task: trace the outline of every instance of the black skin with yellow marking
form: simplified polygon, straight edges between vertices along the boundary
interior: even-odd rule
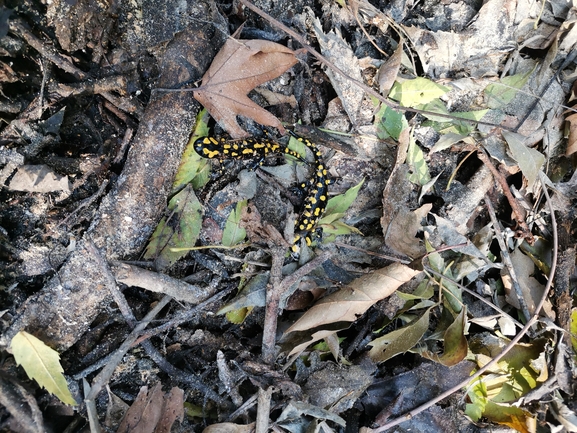
[[[228,140],[224,138],[202,137],[195,141],[194,146],[196,152],[201,156],[207,158],[247,160],[252,159],[257,159],[257,165],[261,165],[269,154],[282,153],[292,156],[304,162],[304,160],[301,155],[274,141],[269,139],[262,139],[248,138],[237,140]]]
[[[312,152],[314,156],[314,172],[308,183],[301,184],[301,188],[309,188],[308,193],[304,201],[303,209],[295,223],[294,231],[295,235],[291,249],[293,258],[297,258],[300,253],[300,245],[303,240],[310,246],[314,237],[318,235],[317,224],[325,211],[328,198],[328,187],[331,183],[322,156],[316,145],[305,138],[299,137],[293,134],[297,139],[305,144]]]
[[[302,211],[295,223],[294,231],[295,237],[291,249],[293,258],[297,258],[300,252],[300,246],[303,239],[307,245],[311,245],[313,238],[319,231],[316,227],[326,208],[328,187],[331,183],[321,153],[315,144],[304,138],[292,133],[295,138],[307,146],[313,154],[314,160],[314,172],[310,179],[299,186],[303,190],[308,190],[304,202]],[[282,153],[290,155],[304,162],[307,162],[300,154],[272,140],[249,138],[238,140],[228,140],[224,138],[202,137],[195,141],[194,146],[196,152],[203,157],[213,159],[237,159],[242,160],[257,159],[257,164],[261,165],[269,154]]]

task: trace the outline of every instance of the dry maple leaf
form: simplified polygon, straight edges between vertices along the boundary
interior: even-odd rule
[[[254,120],[260,124],[274,127],[284,134],[285,130],[277,118],[248,98],[247,94],[257,86],[279,76],[295,64],[297,60],[293,51],[283,46],[273,42],[262,40],[241,40],[229,39],[216,56],[202,80],[202,86],[193,92],[194,96],[209,112],[216,121],[234,138],[242,138],[248,136],[247,132],[242,129],[237,122],[236,116],[241,115]]]

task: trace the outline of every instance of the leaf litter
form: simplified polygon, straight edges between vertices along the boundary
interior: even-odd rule
[[[550,374],[564,375],[563,363],[574,367],[574,344],[555,366],[547,347],[561,347],[564,337],[560,330],[574,331],[576,322],[570,295],[566,315],[554,316],[558,293],[551,293],[553,303],[546,303],[547,320],[537,316],[554,276],[541,248],[533,251],[516,231],[518,222],[527,220],[531,230],[550,240],[552,212],[544,207],[543,185],[555,187],[555,205],[568,228],[574,216],[574,179],[565,178],[576,167],[558,155],[574,153],[575,141],[573,112],[560,110],[572,73],[557,77],[552,69],[575,44],[574,18],[560,1],[539,4],[490,0],[460,27],[446,29],[436,21],[451,14],[438,13],[425,25],[414,17],[397,26],[385,13],[363,2],[328,6],[322,18],[338,20],[347,31],[322,32],[322,21],[310,10],[301,16],[315,18],[314,32],[325,55],[350,77],[344,77],[325,64],[331,85],[341,100],[332,104],[344,120],[340,133],[361,136],[364,148],[378,149],[369,155],[383,155],[381,139],[395,139],[396,163],[391,171],[383,158],[362,171],[359,162],[338,152],[328,157],[328,166],[344,178],[333,190],[344,193],[330,200],[322,222],[327,236],[312,246],[329,253],[330,260],[308,274],[307,285],[297,278],[290,290],[328,288],[327,293],[297,319],[283,314],[284,344],[279,363],[289,354],[296,354],[294,366],[286,362],[292,378],[281,381],[268,366],[249,379],[264,393],[267,383],[293,383],[295,388],[269,398],[285,408],[276,425],[290,431],[290,422],[299,422],[302,430],[314,427],[310,419],[338,430],[345,420],[338,415],[359,403],[369,408],[375,368],[391,382],[405,380],[409,386],[393,388],[379,403],[379,412],[366,410],[364,422],[378,432],[407,419],[403,413],[425,403],[414,396],[424,396],[431,401],[459,379],[466,395],[460,408],[474,421],[490,421],[522,431],[535,431],[536,413],[521,399],[544,387],[548,392],[539,407],[564,425],[571,425],[573,400],[564,385],[545,387]],[[271,42],[229,39],[193,94],[233,138],[247,136],[237,121],[238,114],[284,132],[281,121],[249,99],[247,93],[297,64],[293,51]],[[160,268],[179,267],[190,258],[176,248],[193,246],[209,226],[201,226],[203,210],[195,191],[209,181],[209,165],[186,151],[167,214],[149,245],[148,257],[157,257]],[[220,313],[246,309],[234,330],[255,329],[257,307],[268,306],[270,293],[278,285],[274,257],[270,275],[258,267],[270,265],[267,255],[257,248],[240,256],[215,254],[223,263],[242,261],[240,288],[248,288],[220,309]],[[259,193],[249,196],[249,206],[228,196],[215,208],[222,218],[222,243],[233,246],[245,240],[245,231],[254,244],[266,244],[271,250],[291,238],[250,203]],[[404,43],[387,45],[391,58],[388,64],[377,58],[359,58],[363,52],[349,37],[352,23],[373,25],[378,34],[394,29],[410,36]],[[516,216],[507,215],[508,208],[497,208],[499,220],[489,220],[483,200],[498,203],[503,190],[511,191],[507,198]],[[420,431],[442,431],[442,427],[416,413],[402,427]],[[350,79],[371,81],[371,72],[384,95],[367,97]],[[418,55],[427,78],[415,76],[403,51],[404,44]],[[145,403],[156,408],[162,405],[157,386]],[[533,59],[523,48],[548,50],[546,59]],[[283,268],[286,281],[303,269],[293,263]],[[530,321],[529,338],[521,339],[519,318]],[[249,351],[233,359],[247,372]],[[470,368],[489,368],[467,384]],[[566,151],[560,129],[565,114],[568,125]],[[206,340],[191,340],[190,346],[211,350]],[[206,257],[203,265],[216,275],[219,267]],[[219,343],[237,353],[243,351],[224,338]],[[347,248],[336,249],[335,235],[348,235],[340,239]],[[239,423],[222,425],[228,431],[243,430]],[[524,302],[534,316],[525,317],[519,312]],[[366,356],[379,365],[359,368]],[[436,379],[419,368],[445,372]],[[429,409],[433,415],[448,414],[438,406]],[[574,243],[562,246],[571,258]],[[392,256],[402,256],[393,264],[382,264]],[[555,36],[552,23],[564,21]],[[512,288],[511,279],[523,287],[519,293]],[[383,35],[370,35],[385,47]],[[519,47],[503,45],[508,40],[517,40]],[[540,103],[523,117],[534,99]],[[206,135],[209,130],[200,128],[194,137]],[[509,253],[512,267],[501,264]],[[193,275],[207,282],[205,271]],[[209,283],[219,285],[223,272]],[[483,322],[486,331],[480,333],[476,325]],[[536,96],[541,86],[550,93]],[[408,397],[398,400],[401,388]],[[268,407],[261,399],[258,410]],[[395,419],[388,423],[388,409]],[[174,340],[175,350],[184,343]],[[410,364],[419,358],[420,368]],[[511,341],[501,334],[516,335]],[[312,397],[312,404],[299,401]],[[392,402],[383,410],[383,401]]]

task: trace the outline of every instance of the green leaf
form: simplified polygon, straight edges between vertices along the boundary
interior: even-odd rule
[[[503,129],[502,134],[509,146],[512,155],[518,164],[523,174],[527,178],[529,189],[530,189],[536,180],[539,172],[545,161],[545,156],[538,151],[532,148],[526,146],[523,142],[525,138],[524,136]]]
[[[404,327],[391,332],[368,343],[372,347],[369,353],[369,357],[376,362],[383,362],[395,356],[406,352],[413,348],[422,338],[429,326],[430,314],[431,308],[428,308],[420,318],[414,320]]]
[[[408,127],[408,123],[403,112],[395,110],[382,103],[382,105],[375,117],[375,122],[377,129],[377,137],[383,140],[388,138],[392,138],[397,141],[402,131]]]
[[[76,406],[77,404],[70,392],[65,378],[63,374],[63,369],[59,361],[59,354],[36,337],[24,331],[19,331],[13,338],[10,345],[17,364],[22,366],[30,379],[34,379],[38,384],[66,404]]]
[[[299,140],[292,136],[291,136],[287,145],[287,148],[291,150],[296,152],[304,158],[306,159],[307,151],[307,147],[304,142]],[[285,155],[289,161],[294,160],[294,158],[293,157],[289,155]]]
[[[514,406],[497,404],[491,401],[488,401],[484,409],[483,416],[487,418],[490,421],[508,426],[516,431],[528,433],[527,425],[536,424],[534,416],[520,408]]]
[[[393,86],[389,95],[390,98],[397,101],[402,105],[406,107],[416,107],[420,105],[425,104],[433,100],[442,96],[450,90],[450,88],[437,84],[432,81],[422,77],[418,77],[412,80],[407,80],[399,84],[397,81]]]
[[[262,307],[266,305],[266,292],[269,279],[269,272],[256,275],[250,281],[235,297],[235,298],[220,309],[216,314],[219,315],[246,308],[253,307]]]
[[[446,114],[454,114],[449,112],[444,103],[439,99],[437,98],[427,103],[420,105],[418,108],[429,113],[422,113],[426,118],[434,122],[433,126],[436,130],[441,129],[443,125],[451,122],[451,119],[445,117],[437,116],[433,113]]]
[[[430,154],[444,150],[465,139],[468,134],[460,134],[449,132],[441,137],[430,150]]]
[[[411,134],[407,154],[407,163],[410,165],[412,173],[408,177],[409,181],[422,186],[431,180],[428,168],[424,156],[424,154],[420,148],[416,143],[413,134]]]
[[[147,259],[156,259],[157,264],[161,269],[172,265],[179,259],[188,253],[188,250],[182,251],[172,251],[171,248],[188,248],[193,247],[198,239],[202,223],[203,209],[190,184],[188,184],[170,200],[168,207],[169,221],[165,217],[160,221],[153,234],[146,249],[144,257]]]
[[[245,229],[240,226],[240,219],[242,214],[242,210],[247,207],[247,200],[244,200],[237,203],[236,209],[231,212],[227,220],[223,233],[222,240],[222,244],[225,246],[232,246],[237,244],[243,241],[246,237],[246,233]]]
[[[329,225],[342,218],[345,216],[345,213],[332,213],[329,215],[327,215],[322,218],[322,222],[324,226],[325,226]]]
[[[249,315],[253,308],[251,307],[244,307],[239,309],[230,311],[226,313],[226,317],[227,319],[230,323],[239,325],[243,323],[246,318]]]
[[[405,293],[399,291],[395,294],[403,300],[407,301],[416,300],[426,300],[431,298],[434,294],[434,288],[432,284],[426,279],[422,280],[418,286],[413,293]]]
[[[534,69],[524,74],[519,74],[511,76],[505,77],[498,83],[489,84],[484,91],[488,99],[487,107],[494,109],[501,108],[510,102],[515,96],[518,90],[526,84],[531,74],[533,73]]]
[[[573,309],[571,313],[571,320],[570,325],[571,335],[571,341],[573,349],[575,355],[577,355],[577,338],[574,336],[577,336],[577,309]]]
[[[323,217],[319,222],[319,224],[323,224],[326,218],[332,214],[338,213],[342,214],[346,212],[352,203],[356,198],[360,189],[364,182],[364,178],[358,185],[348,189],[345,193],[334,197],[329,200]]]
[[[451,366],[455,365],[464,359],[468,352],[468,345],[464,334],[467,321],[466,318],[466,308],[463,308],[451,325],[449,325],[444,334],[444,353],[441,355],[427,351],[420,352],[422,356],[446,366]]]
[[[417,108],[430,113],[423,113],[423,116],[432,121],[431,126],[438,132],[445,134],[453,133],[467,136],[475,130],[476,126],[472,122],[480,121],[489,110],[488,109],[464,112],[449,112],[443,102],[439,99],[435,99],[430,102]],[[451,119],[446,117],[436,116],[434,113],[444,114],[454,116],[458,119]]]
[[[479,378],[469,387],[467,394],[470,400],[471,400],[471,404],[467,404],[466,407],[465,412],[474,422],[478,422],[483,415],[483,413],[488,402],[487,393],[486,383]]]
[[[353,233],[362,235],[362,232],[356,228],[345,223],[341,221],[336,221],[330,224],[323,224],[323,243],[329,243],[334,241],[337,236],[341,235],[345,235]]]
[[[198,155],[194,148],[194,143],[197,138],[207,136],[209,131],[206,121],[208,114],[205,108],[197,115],[197,120],[195,129],[183,153],[179,167],[175,176],[175,180],[173,186],[173,191],[176,191],[188,183],[192,183],[194,189],[199,189],[208,183],[210,176],[210,171],[211,165],[209,160]]]

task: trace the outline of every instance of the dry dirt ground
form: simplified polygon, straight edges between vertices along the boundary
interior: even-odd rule
[[[577,104],[577,3],[565,0],[362,1],[240,1],[5,0],[0,8],[0,284],[0,430],[7,432],[380,432],[577,431],[575,391],[577,314],[573,306],[575,292]],[[249,154],[265,141],[298,151],[302,158],[264,154],[251,158],[223,158],[223,143],[236,143]],[[309,232],[294,225],[321,203],[323,218]],[[195,139],[214,135],[218,157],[195,150]],[[293,244],[295,233],[313,241]]]

